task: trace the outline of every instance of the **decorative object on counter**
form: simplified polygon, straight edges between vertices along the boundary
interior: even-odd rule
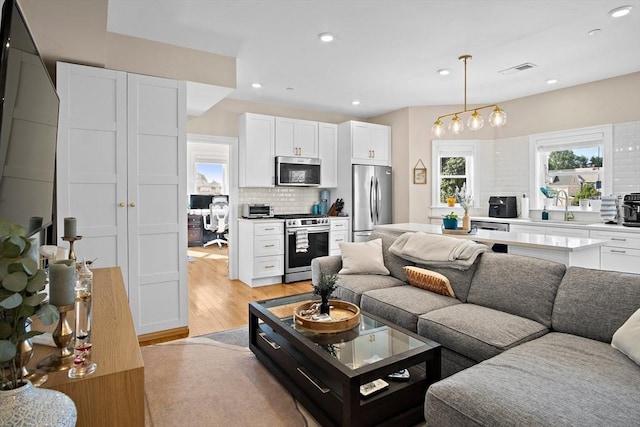
[[[77,236],[73,237],[62,237],[62,240],[65,241],[69,242],[69,254],[68,256],[70,260],[76,260],[76,256],[74,252],[74,242],[82,239],[83,236]]]
[[[427,171],[426,167],[420,158],[413,169],[413,183],[416,184],[426,184],[427,182]],[[418,167],[420,165],[423,167]]]
[[[545,205],[541,214],[541,219],[543,220],[547,220],[549,219],[549,215],[547,210],[546,209],[546,205]]]
[[[444,229],[453,230],[457,230],[458,228],[458,216],[456,213],[452,212],[443,216],[443,225]]]
[[[58,318],[58,313],[54,306],[45,301],[46,297],[45,289],[46,277],[44,270],[38,268],[38,261],[26,256],[31,250],[32,242],[24,236],[24,228],[2,222],[0,226],[0,235],[4,235],[0,249],[0,372],[1,376],[0,390],[11,390],[19,388],[26,382],[22,368],[23,362],[19,362],[23,355],[27,356],[28,351],[23,353],[22,342],[42,333],[30,329],[29,324],[32,318],[36,318],[44,325],[52,325]]]
[[[331,314],[328,318],[314,314],[308,314],[313,310],[312,306],[319,303],[310,301],[295,308],[294,313],[295,326],[315,333],[326,334],[330,334],[347,331],[356,327],[360,322],[360,310],[358,306],[349,302],[338,300],[330,300],[331,310]],[[315,315],[320,320],[314,320]]]
[[[456,199],[455,197],[448,197],[446,198],[447,206],[450,207],[455,207]]]
[[[605,223],[615,223],[617,214],[616,196],[602,196],[601,203],[600,212],[601,220]]]
[[[521,204],[520,217],[524,219],[528,219],[529,217],[530,201],[526,194],[523,194],[521,201]]]
[[[64,232],[63,237],[69,238],[78,236],[77,235],[77,221],[75,217],[65,217],[64,220]]]
[[[585,200],[588,204],[588,199],[592,197],[596,197],[600,196],[600,192],[596,189],[593,183],[586,182],[581,185],[580,189],[574,196],[571,204],[575,206],[579,205],[582,209]],[[584,208],[585,210],[587,206],[585,204]]]
[[[465,127],[462,119],[457,115],[473,111],[467,122],[467,126],[472,130],[478,130],[482,128],[484,124],[484,119],[478,112],[478,110],[495,107],[489,117],[490,124],[494,127],[501,127],[505,125],[507,121],[507,116],[505,112],[495,104],[487,105],[471,109],[467,109],[467,62],[472,59],[472,55],[461,55],[458,59],[464,62],[464,110],[439,116],[432,126],[432,133],[437,137],[442,137],[445,133],[444,123],[440,120],[445,117],[454,116],[449,124],[448,129],[455,134],[461,133]]]
[[[91,335],[92,299],[93,274],[89,269],[85,260],[78,274],[78,278],[75,290],[75,326],[74,331],[75,335],[73,368],[72,366],[68,373],[69,378],[80,378],[94,373],[98,365],[91,360],[92,342]]]
[[[342,214],[342,210],[344,207],[344,203],[343,199],[337,199],[336,201],[331,207],[328,214],[330,216],[341,216]]]
[[[16,368],[20,370],[19,376],[30,382],[35,386],[38,387],[45,383],[48,379],[48,373],[38,370],[29,369],[28,364],[33,356],[34,350],[32,339],[29,338],[24,340],[18,345],[15,358]],[[24,334],[28,334],[31,329],[31,318],[26,320]]]
[[[77,411],[73,400],[61,392],[54,390],[36,388],[31,382],[27,381],[17,388],[6,390],[0,390],[0,427],[37,426],[48,426],[71,427],[76,426],[77,416]]]
[[[330,191],[327,189],[322,189],[324,190],[320,190],[320,202],[321,210],[320,214],[324,215],[328,215],[329,211],[329,207],[328,203],[330,196]]]
[[[49,302],[57,307],[68,305],[72,305],[74,302],[74,291],[76,283],[76,264],[74,260],[62,260],[58,261],[55,261],[49,265],[49,285],[50,295]]]
[[[313,294],[321,297],[321,301],[319,309],[321,314],[330,314],[329,299],[336,288],[337,274],[329,274],[322,272],[319,279],[318,283],[313,285]]]
[[[469,209],[473,202],[472,192],[467,192],[466,186],[465,182],[460,190],[456,185],[455,196],[456,200],[464,210],[463,223],[462,230],[471,230],[470,222]]]

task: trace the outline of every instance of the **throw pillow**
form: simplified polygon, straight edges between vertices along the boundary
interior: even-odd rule
[[[456,297],[447,277],[437,272],[417,267],[409,266],[404,267],[409,284],[432,292],[451,297]]]
[[[366,274],[389,275],[389,271],[384,265],[382,249],[382,239],[381,238],[363,242],[339,243],[342,257],[342,268],[338,274]]]
[[[623,353],[631,359],[637,364],[640,365],[640,308],[630,316],[630,318],[613,334],[611,345],[615,348]]]

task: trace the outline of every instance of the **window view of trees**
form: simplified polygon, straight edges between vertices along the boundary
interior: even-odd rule
[[[550,153],[548,164],[550,171],[555,170],[573,169],[582,168],[590,168],[601,167],[603,163],[603,160],[601,156],[592,156],[588,159],[585,155],[578,155],[570,150],[565,150],[561,151],[555,151]]]
[[[563,190],[567,192],[571,199],[571,205],[577,206],[580,199],[596,198],[600,196],[602,165],[603,167],[603,157],[600,155],[601,151],[600,147],[593,147],[577,150],[569,150],[553,151],[549,153],[547,165],[547,187],[552,190]]]
[[[441,177],[440,188],[440,203],[446,203],[447,197],[453,197],[455,192],[456,187],[461,188],[467,183],[466,157],[442,157],[440,160],[440,173]]]

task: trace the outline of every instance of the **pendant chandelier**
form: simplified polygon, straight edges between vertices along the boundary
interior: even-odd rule
[[[467,122],[467,127],[472,130],[478,130],[482,128],[484,124],[484,119],[478,111],[487,108],[494,108],[489,117],[489,123],[495,127],[500,127],[506,124],[507,116],[505,112],[495,104],[487,105],[471,109],[467,109],[467,62],[472,59],[472,55],[463,55],[458,58],[464,62],[464,110],[449,114],[439,116],[432,126],[432,133],[437,137],[442,137],[445,133],[445,126],[441,119],[448,117],[453,116],[447,128],[456,135],[464,130],[464,121],[458,116],[462,114],[473,111]]]

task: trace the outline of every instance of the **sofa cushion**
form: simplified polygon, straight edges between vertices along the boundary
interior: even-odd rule
[[[551,261],[529,257],[500,253],[485,253],[480,259],[471,283],[467,302],[492,308],[536,321],[549,328],[551,327],[551,318],[556,292],[566,270],[566,265]]]
[[[413,266],[406,266],[404,268],[407,275],[407,279],[410,285],[432,292],[449,297],[456,297],[447,277],[439,273],[434,271]]]
[[[608,345],[597,341],[567,334],[551,333],[538,339],[528,342],[434,384],[427,391],[424,414],[428,426],[625,426],[640,425],[640,367]]]
[[[367,291],[362,296],[360,307],[365,311],[383,318],[412,331],[416,332],[418,316],[424,313],[441,308],[456,304],[462,304],[457,299],[441,295],[427,291],[411,286],[402,286],[390,288]]]
[[[443,346],[479,362],[494,356],[508,349],[546,334],[548,330],[545,326],[529,319],[477,305],[467,303],[447,307],[426,313],[419,317],[417,325],[417,333],[439,343]]]
[[[614,333],[640,306],[640,275],[618,272],[589,269],[578,267],[569,267],[561,283],[554,303],[552,329],[556,331],[569,333],[610,343]]]
[[[339,273],[343,275],[352,274],[363,274],[388,275],[389,271],[384,264],[382,252],[382,239],[375,239],[364,242],[347,242],[339,244],[342,258],[342,267]]]
[[[611,346],[622,352],[635,362],[640,365],[640,308],[613,334]]]
[[[369,239],[382,239],[382,250],[385,267],[389,270],[390,274],[395,277],[404,282],[407,280],[403,267],[409,265],[414,265],[413,262],[403,259],[389,252],[389,249],[393,243],[402,232],[398,232],[378,230],[374,230]]]
[[[453,268],[429,266],[429,267],[419,264],[416,265],[417,267],[426,268],[444,275],[444,276],[448,278],[455,295],[462,303],[467,301],[470,285],[480,259],[485,254],[481,254],[473,265],[467,270],[461,270]]]
[[[392,276],[374,275],[368,275],[338,275],[336,283],[337,287],[333,295],[340,299],[351,302],[359,306],[361,301],[362,294],[367,291],[392,287],[397,286],[406,286],[404,282]]]

